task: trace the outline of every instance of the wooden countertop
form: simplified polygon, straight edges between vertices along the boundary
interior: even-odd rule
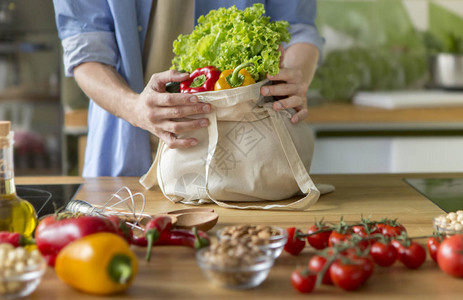
[[[222,289],[214,286],[201,274],[192,249],[165,246],[154,248],[151,263],[143,261],[144,249],[135,247],[140,263],[140,269],[134,283],[126,293],[112,297],[119,299],[135,299],[143,298],[158,299],[190,298],[225,299],[249,298],[262,299],[281,299],[285,297],[316,297],[324,299],[405,299],[426,299],[430,298],[457,299],[463,294],[462,279],[453,278],[440,271],[435,263],[429,259],[419,270],[408,270],[398,262],[390,268],[377,268],[367,283],[357,291],[345,292],[335,287],[323,286],[310,295],[302,295],[293,290],[289,280],[290,274],[296,266],[306,264],[312,252],[308,246],[299,256],[294,257],[284,252],[276,261],[266,281],[254,290],[236,291]],[[283,227],[296,226],[305,231],[314,221],[323,218],[327,221],[338,222],[342,215],[346,221],[358,221],[362,214],[376,220],[383,217],[396,218],[406,226],[411,237],[432,234],[432,218],[443,211],[404,182],[402,178],[436,178],[463,177],[463,174],[405,174],[369,175],[318,175],[312,177],[316,183],[329,183],[336,186],[336,191],[323,196],[309,211],[301,212],[271,211],[244,211],[228,209],[213,206],[219,215],[218,224],[208,233],[213,237],[216,230],[227,225],[245,223],[274,225]],[[171,203],[158,191],[145,191],[136,178],[100,178],[84,179],[77,177],[18,177],[16,184],[84,183],[76,198],[86,200],[93,203],[102,203],[121,187],[126,186],[134,192],[143,192],[147,200],[146,212],[162,212],[187,206]],[[74,290],[61,282],[54,273],[53,269],[49,268],[42,283],[30,298],[35,299],[101,299]]]
[[[463,122],[463,107],[459,106],[455,107],[412,108],[395,109],[391,110],[365,106],[357,106],[350,103],[327,103],[322,105],[309,107],[309,115],[305,121],[312,124],[333,123],[411,123],[434,122]]]
[[[413,108],[395,109],[391,110],[364,106],[357,106],[350,103],[341,103],[330,102],[317,106],[313,106],[309,107],[309,115],[305,121],[310,124],[316,127],[322,127],[331,126],[338,129],[340,125],[345,126],[360,124],[368,128],[373,124],[377,126],[382,126],[386,125],[388,129],[395,126],[410,128],[410,126],[418,129],[422,128],[429,129],[463,129],[463,107],[459,106],[453,107]],[[66,112],[64,116],[64,125],[67,132],[81,134],[86,133],[87,127],[87,117],[88,111],[84,109]]]

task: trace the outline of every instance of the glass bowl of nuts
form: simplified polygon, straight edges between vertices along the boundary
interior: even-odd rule
[[[279,257],[287,241],[288,237],[287,231],[282,228],[274,226],[258,225],[236,225],[234,226],[228,226],[217,231],[217,236],[220,241],[224,240],[237,239],[249,244],[258,246],[264,250],[269,250],[275,259]]]
[[[274,258],[268,251],[264,251],[258,247],[242,243],[236,240],[226,240],[211,245],[210,247],[204,248],[196,252],[197,263],[206,277],[218,286],[230,289],[248,289],[256,287],[262,283],[267,277],[274,262]]]
[[[47,264],[36,249],[29,251],[22,247],[15,248],[11,245],[3,242],[0,246],[0,298],[5,299],[13,299],[27,296],[33,292],[40,283],[43,276],[47,268]]]
[[[458,210],[458,211],[440,215],[433,219],[433,223],[435,230],[439,233],[447,235],[463,234],[463,210]]]

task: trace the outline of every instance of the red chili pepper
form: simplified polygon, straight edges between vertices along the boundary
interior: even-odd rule
[[[29,239],[19,233],[9,232],[3,231],[1,232],[0,233],[0,244],[2,243],[6,243],[10,244],[15,247],[23,247],[29,245],[34,245],[35,243],[34,239]]]
[[[60,219],[53,216],[49,216],[42,220],[38,225],[36,229],[35,236],[37,247],[50,266],[54,266],[56,257],[61,250],[62,249],[71,242],[91,234],[101,232],[108,232],[118,234],[119,230],[113,221],[109,220],[108,218],[97,216],[82,216],[65,219]]]
[[[193,71],[190,75],[189,79],[180,83],[180,89],[182,93],[193,93],[209,91],[213,91],[215,84],[219,78],[221,72],[216,68],[212,66],[208,66],[200,68]]]
[[[145,236],[139,237],[134,236],[132,240],[132,244],[142,247],[148,247],[147,249],[146,260],[149,261],[151,256],[151,251],[153,246],[170,245],[185,246],[197,249],[207,246],[211,243],[209,237],[204,231],[199,231],[194,228],[192,230],[172,229],[172,219],[168,216],[160,216],[151,220],[145,227]]]
[[[159,239],[152,246],[171,245],[175,245],[191,247],[191,248],[198,249],[209,246],[210,242],[209,236],[205,232],[196,230],[194,227],[193,230],[174,229],[161,235]]]
[[[162,235],[167,232],[170,232],[172,224],[172,219],[167,216],[160,216],[155,218],[148,223],[145,228],[145,235],[147,243],[147,247],[146,261],[150,261],[152,247],[155,242],[159,240]]]
[[[288,235],[288,239],[285,245],[284,246],[284,250],[291,254],[292,255],[297,255],[304,249],[305,245],[305,239],[299,235],[303,236],[302,232],[298,229],[294,227],[289,227],[291,228],[287,228]]]
[[[138,236],[134,235],[132,238],[131,244],[142,247],[148,247],[148,237],[153,242],[158,239],[162,231],[166,230],[166,232],[170,230],[172,225],[172,221],[170,217],[166,216],[159,216],[149,221],[144,228],[144,236]]]

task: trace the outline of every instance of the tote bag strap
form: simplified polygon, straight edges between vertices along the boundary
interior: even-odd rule
[[[156,185],[158,185],[157,174],[157,170],[164,144],[165,144],[162,139],[159,139],[159,142],[154,161],[153,162],[150,168],[147,173],[142,176],[139,180],[140,184],[147,189],[150,189]]]
[[[280,112],[274,111],[270,103],[264,104],[269,114],[275,131],[279,140],[284,153],[295,179],[302,193],[309,194],[313,190],[317,190],[316,186],[311,179],[302,161],[286,126],[282,118],[286,117]]]
[[[222,207],[230,208],[245,209],[283,210],[304,210],[310,207],[318,200],[320,193],[315,185],[312,181],[297,151],[290,135],[283,120],[280,112],[275,112],[272,108],[270,103],[264,105],[268,112],[279,141],[294,177],[301,191],[305,195],[300,198],[277,201],[245,202],[224,202],[213,198],[209,192],[208,185],[210,166],[217,144],[218,136],[217,118],[214,112],[211,113],[210,124],[208,128],[209,134],[209,146],[206,164],[206,191],[211,201]]]

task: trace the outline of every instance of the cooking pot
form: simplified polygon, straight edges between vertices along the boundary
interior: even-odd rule
[[[452,89],[463,89],[463,54],[454,54],[440,53],[431,57],[430,58],[429,65],[430,69],[431,81],[432,86],[439,88]]]

